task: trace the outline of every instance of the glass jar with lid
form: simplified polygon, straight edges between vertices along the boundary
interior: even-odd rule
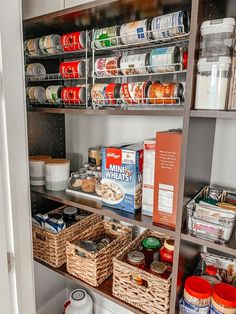
[[[144,270],[145,268],[145,257],[143,253],[138,251],[133,251],[129,253],[128,252],[127,259],[127,263],[128,263],[139,268]]]
[[[66,224],[66,227],[69,227],[75,223],[76,223],[76,217],[78,212],[77,208],[68,206],[69,207],[65,207],[63,211],[63,219]]]
[[[231,57],[215,57],[213,58],[203,58],[198,61],[198,69],[196,90],[195,109],[221,110],[225,110],[227,106],[227,101],[229,85],[230,77]]]
[[[150,265],[153,261],[155,252],[156,253],[160,253],[159,252],[161,246],[161,243],[159,239],[155,237],[151,236],[143,239],[142,244],[142,253],[144,254],[147,266],[148,267],[150,267]]]
[[[160,250],[160,259],[163,263],[164,262],[171,264],[173,263],[174,251],[174,239],[169,238],[171,239],[165,239],[164,245]]]
[[[82,180],[84,177],[85,176],[81,173],[77,172],[72,172],[70,177],[68,181],[68,188],[77,189],[81,189],[82,184]]]
[[[82,184],[82,190],[85,192],[90,193],[95,192],[95,188],[97,183],[97,181],[94,175],[92,174],[88,174],[84,179],[83,177]]]

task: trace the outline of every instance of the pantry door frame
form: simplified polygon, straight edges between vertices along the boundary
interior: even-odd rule
[[[35,296],[34,273],[32,247],[32,237],[30,195],[28,165],[27,125],[25,103],[24,63],[21,0],[1,1],[0,20],[0,237],[0,269],[1,279],[0,289],[1,295],[0,302],[1,314],[3,305],[6,309],[3,314],[35,314]],[[7,255],[9,262],[9,273],[8,268]]]

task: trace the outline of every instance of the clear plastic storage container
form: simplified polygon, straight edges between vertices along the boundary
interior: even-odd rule
[[[203,22],[201,26],[201,33],[202,37],[201,46],[201,57],[225,56],[230,56],[232,53],[233,39],[235,24],[235,18],[224,18],[222,19],[212,20]]]
[[[226,110],[228,91],[230,77],[231,57],[215,57],[213,58],[205,58],[199,59],[198,64],[198,70],[196,92],[195,109]]]

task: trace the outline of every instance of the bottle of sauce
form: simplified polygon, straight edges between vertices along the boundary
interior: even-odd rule
[[[164,243],[164,245],[160,250],[160,260],[165,263],[171,264],[171,265],[173,264],[174,252],[174,239],[166,239]]]
[[[144,254],[147,267],[148,268],[149,268],[154,258],[154,254],[156,259],[157,254],[154,253],[160,253],[159,252],[161,245],[161,243],[159,239],[151,236],[146,238],[142,241],[142,253]]]

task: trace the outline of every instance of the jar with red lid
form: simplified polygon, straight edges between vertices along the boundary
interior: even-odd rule
[[[207,314],[209,310],[211,297],[211,286],[208,281],[205,280],[200,277],[195,276],[191,276],[186,279],[184,289],[184,293],[183,306],[188,309],[191,310],[202,313],[203,314]]]
[[[206,280],[210,283],[211,286],[213,286],[221,281],[219,276],[218,273],[218,269],[212,265],[207,265],[205,269],[205,271],[201,277],[202,278]]]
[[[215,284],[213,288],[211,306],[210,310],[210,314],[235,314],[236,312],[236,288],[228,284],[224,283]]]
[[[150,236],[143,239],[142,244],[142,253],[144,254],[147,267],[149,268],[151,263],[152,263],[154,258],[154,254],[157,255],[155,253],[159,253],[160,247],[161,247],[161,243],[159,239],[155,237]]]
[[[174,252],[174,239],[166,239],[164,243],[164,245],[160,250],[160,260],[165,263],[173,264]]]
[[[145,257],[143,253],[138,251],[133,251],[129,253],[128,252],[127,259],[127,263],[129,263],[129,264],[137,267],[144,270],[145,268]]]

